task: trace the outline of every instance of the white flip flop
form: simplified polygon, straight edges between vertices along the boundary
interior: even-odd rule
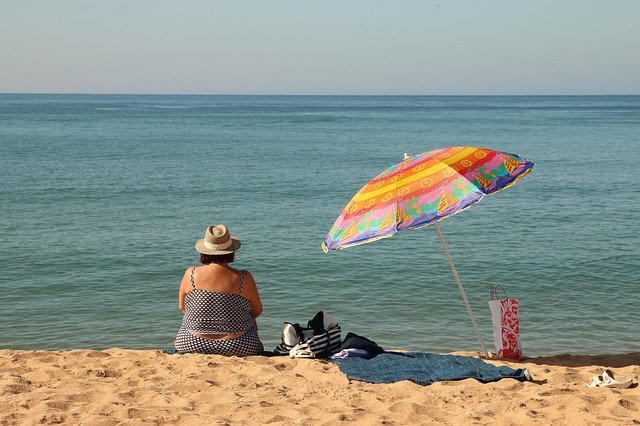
[[[603,379],[604,377],[604,382],[603,387],[620,388],[627,388],[632,385],[633,381],[632,379],[624,378],[615,379],[613,372],[608,369],[602,373]]]
[[[591,379],[586,382],[585,383],[586,386],[590,388],[601,387],[604,381],[602,374],[597,376],[595,376]]]
[[[633,380],[625,378],[616,379],[612,371],[608,369],[604,370],[602,374],[594,377],[585,383],[586,386],[590,388],[598,387],[619,388],[627,388],[633,384]]]

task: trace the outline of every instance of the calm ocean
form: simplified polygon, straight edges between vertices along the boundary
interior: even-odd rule
[[[428,227],[362,246],[325,254],[319,245],[344,205],[366,181],[402,159],[404,151],[412,154],[453,145],[480,146],[519,154],[536,163],[532,173],[510,188],[440,223],[488,347],[492,349],[489,284],[500,284],[520,302],[522,343],[525,355],[625,353],[640,350],[640,186],[637,180],[640,161],[640,96],[555,97],[402,97],[14,95],[2,94],[0,104],[0,347],[17,349],[128,348],[163,348],[171,346],[182,317],[177,309],[177,288],[184,269],[198,260],[193,246],[208,224],[224,223],[244,242],[235,266],[253,271],[266,309],[259,319],[260,334],[268,350],[279,342],[282,321],[305,322],[321,309],[337,318],[343,329],[369,337],[383,347],[425,351],[480,350],[435,229]]]

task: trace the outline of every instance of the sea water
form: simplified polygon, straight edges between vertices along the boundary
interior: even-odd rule
[[[536,163],[533,172],[511,187],[440,223],[488,349],[493,350],[488,287],[496,283],[520,303],[521,336],[524,355],[640,352],[639,278],[640,274],[640,96],[553,97],[231,96],[4,95],[0,96],[0,347],[17,349],[128,348],[170,348],[182,318],[177,308],[177,286],[186,267],[198,263],[194,245],[209,224],[224,223],[243,241],[234,266],[253,271],[265,307],[258,328],[267,350],[276,347],[284,321],[305,323],[320,309],[337,318],[345,335],[349,331],[371,338],[384,348],[442,352],[480,349],[445,255],[433,226],[400,233],[391,238],[325,255],[319,246],[344,205],[373,176],[402,159],[404,152],[415,154],[447,146],[480,146],[519,154]]]

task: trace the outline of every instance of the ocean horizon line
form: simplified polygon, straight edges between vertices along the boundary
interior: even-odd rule
[[[404,97],[408,98],[413,97],[446,97],[450,98],[455,97],[465,98],[480,97],[494,98],[521,97],[573,97],[577,98],[582,97],[635,97],[640,96],[640,93],[616,94],[597,93],[589,94],[571,94],[567,93],[551,94],[533,94],[529,93],[519,94],[415,94],[378,94],[374,93],[364,94],[353,94],[337,93],[333,94],[305,93],[195,93],[173,93],[169,92],[163,93],[109,92],[4,92],[0,92],[0,95],[36,95],[59,96],[172,96],[183,97],[195,96],[242,97],[335,97]]]

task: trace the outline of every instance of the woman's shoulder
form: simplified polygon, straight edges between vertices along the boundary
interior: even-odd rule
[[[184,274],[185,276],[190,275],[191,275],[191,273],[199,267],[192,265],[186,268]]]
[[[256,283],[254,278],[250,271],[246,270],[242,270],[243,276],[243,281],[245,288],[252,289],[256,289]]]
[[[190,282],[191,277],[197,267],[195,266],[190,266],[186,268],[184,272],[182,281],[188,280]]]
[[[241,268],[233,267],[231,265],[227,265],[229,271],[237,275],[239,275],[241,272],[246,278],[246,276],[251,275],[251,272],[249,270]]]
[[[244,277],[249,277],[253,278],[253,277],[250,271],[246,269],[238,269],[236,270],[238,273],[242,273]]]

